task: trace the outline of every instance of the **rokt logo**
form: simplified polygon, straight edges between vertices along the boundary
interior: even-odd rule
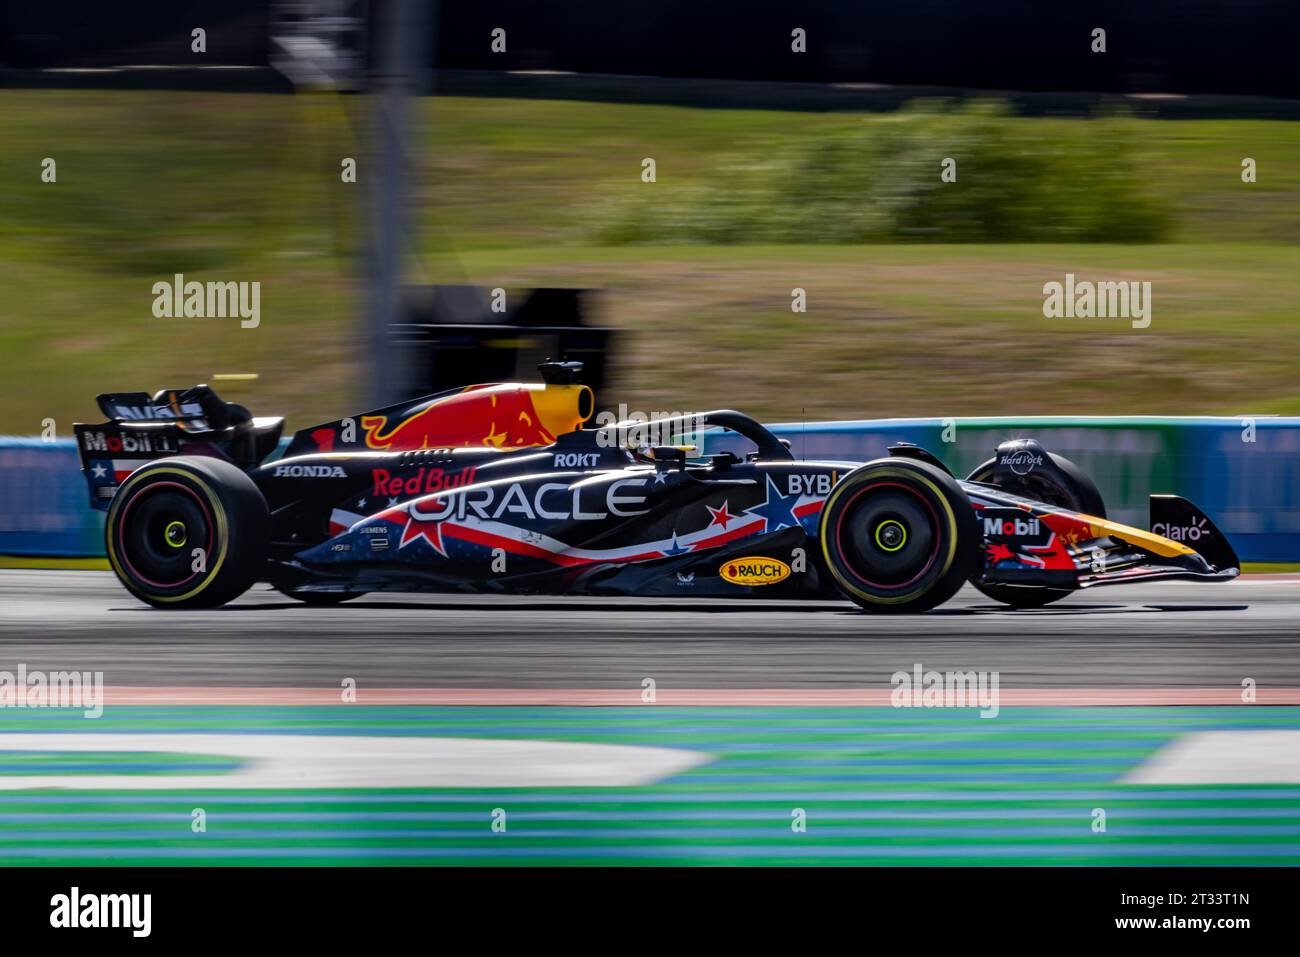
[[[554,455],[554,468],[593,467],[597,465],[599,457],[598,453],[559,453]]]

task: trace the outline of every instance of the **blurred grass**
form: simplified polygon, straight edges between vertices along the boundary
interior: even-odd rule
[[[993,141],[1035,145],[1033,156],[1062,152],[1061,176],[1078,168],[1063,157],[1087,149],[1085,186],[1122,169],[1119,191],[1100,206],[1119,211],[1130,193],[1160,214],[1159,243],[966,243],[819,244],[874,235],[819,228],[822,222],[873,222],[871,194],[845,217],[853,191],[822,198],[807,163],[831,162],[837,182],[855,183],[854,144],[888,140],[917,116],[790,113],[524,100],[441,98],[424,101],[425,131],[416,153],[419,250],[411,280],[514,286],[571,284],[607,288],[605,321],[631,330],[618,399],[640,408],[739,407],[774,418],[1044,413],[1300,413],[1297,271],[1300,266],[1300,124],[1271,121],[984,118],[978,132]],[[356,121],[366,106],[361,98],[143,92],[2,90],[0,94],[0,284],[0,432],[35,433],[49,416],[66,435],[74,419],[93,420],[95,392],[191,384],[221,372],[258,372],[262,379],[238,397],[261,413],[289,415],[293,427],[354,411],[361,390],[352,343],[360,301],[357,208],[370,173]],[[747,155],[760,162],[774,150],[789,150],[809,178],[786,184],[802,217],[774,232],[781,244],[616,246],[673,210],[692,210]],[[1041,285],[1068,272],[1086,278],[1152,280],[1155,321],[1144,331],[1115,320],[1044,320]],[[979,217],[1013,194],[998,191],[968,209],[956,190],[978,174],[945,140],[946,123],[924,117],[924,143],[906,155],[958,155],[958,185],[910,205],[900,235],[933,241],[995,236]],[[262,326],[246,331],[230,320],[153,319],[151,285],[177,272],[195,280],[262,281]],[[1028,211],[1051,231],[1057,193],[1069,215],[1088,209],[1088,190],[1065,193],[1037,184]],[[1259,162],[1259,183],[1241,184],[1239,163],[1247,155]],[[358,158],[360,184],[340,183],[342,157]],[[58,184],[40,183],[40,163],[46,155],[58,160]],[[791,288],[808,290],[808,313],[790,312]],[[656,158],[658,182],[641,182],[641,159]],[[774,235],[728,235],[733,244]],[[660,242],[699,234],[669,230]],[[726,201],[713,219],[726,226]]]
[[[623,367],[642,409],[739,407],[768,419],[1006,414],[1300,414],[1300,339],[1298,335],[1300,249],[1266,244],[1054,245],[945,245],[608,248],[482,251],[464,257],[474,279],[492,285],[505,276],[525,284],[589,283],[610,289],[607,317],[637,337]],[[1137,331],[1124,320],[1046,320],[1042,314],[1042,282],[1066,274],[1153,281],[1153,325]],[[808,314],[790,312],[790,289],[797,286],[808,290]]]
[[[674,190],[666,203],[659,190],[639,190],[595,225],[593,234],[609,243],[717,242],[722,243],[851,243],[905,241],[982,242],[1151,242],[1164,237],[1171,225],[1170,206],[1153,192],[1138,139],[1142,124],[1118,114],[1058,126],[1047,139],[1035,124],[1014,120],[1004,102],[984,101],[956,104],[921,100],[891,115],[888,121],[820,129],[810,135],[774,136],[719,158],[716,168],[687,190]],[[1109,144],[1105,152],[1094,148],[1099,138]]]

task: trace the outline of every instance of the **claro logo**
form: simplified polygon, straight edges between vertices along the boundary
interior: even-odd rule
[[[1158,523],[1152,526],[1152,533],[1178,542],[1193,541],[1198,541],[1203,537],[1208,537],[1210,533],[1206,525],[1206,519],[1200,518],[1191,525],[1187,526],[1180,526],[1167,523]]]
[[[791,567],[780,560],[766,557],[746,557],[727,561],[720,567],[720,574],[724,580],[732,584],[754,586],[774,584],[791,576]]]

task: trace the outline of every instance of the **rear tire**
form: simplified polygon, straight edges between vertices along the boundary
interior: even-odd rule
[[[849,473],[832,491],[823,510],[819,532],[823,560],[841,593],[868,611],[890,613],[923,611],[937,606],[951,598],[974,571],[981,537],[972,505],[956,480],[946,472],[918,459],[889,458],[870,462]]]
[[[1106,518],[1105,505],[1099,490],[1089,476],[1073,462],[1063,456],[1048,452],[1051,459],[1066,477],[1067,483],[1063,485],[1054,481],[1042,488],[1011,490],[1053,505],[1101,518]],[[978,573],[972,577],[971,584],[989,598],[1015,608],[1034,608],[1043,607],[1073,593],[1072,589],[1031,586],[1015,586],[983,583],[976,580]],[[991,484],[997,457],[985,461],[970,474],[968,481]]]
[[[106,522],[106,551],[112,568],[128,591],[144,602],[159,608],[213,607],[227,603],[246,591],[264,571],[267,553],[268,508],[260,491],[244,472],[222,459],[183,455],[151,462],[134,471],[123,483],[111,503]]]

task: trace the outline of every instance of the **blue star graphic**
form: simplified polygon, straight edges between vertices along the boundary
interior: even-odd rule
[[[799,497],[798,493],[791,495],[781,495],[770,475],[766,477],[766,498],[764,503],[746,510],[746,514],[752,514],[764,519],[764,533],[786,527],[798,526],[799,522],[793,513],[793,508]]]
[[[681,546],[674,530],[670,545],[667,549],[662,550],[662,554],[669,557],[679,555],[690,551],[689,548]]]

